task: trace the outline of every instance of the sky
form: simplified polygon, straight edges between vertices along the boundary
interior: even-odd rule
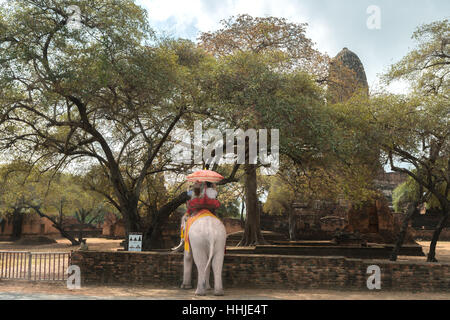
[[[196,40],[200,32],[208,32],[216,30],[220,27],[220,20],[239,14],[248,14],[261,17],[268,16],[284,17],[291,22],[308,23],[307,36],[313,40],[320,51],[334,57],[342,48],[346,47],[357,54],[365,67],[369,85],[373,89],[377,88],[378,75],[384,72],[392,64],[398,61],[416,46],[411,37],[417,26],[450,17],[450,0],[444,0],[188,0],[137,0],[136,3],[147,9],[151,26],[157,31],[170,36]],[[391,86],[390,91],[400,93],[407,89],[405,83],[396,83]]]

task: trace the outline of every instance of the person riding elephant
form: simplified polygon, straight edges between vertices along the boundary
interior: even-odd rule
[[[216,199],[217,195],[217,191],[215,189],[215,185],[209,182],[206,182],[206,187],[202,194],[202,186],[199,182],[194,184],[192,190],[189,190],[188,193],[191,198],[186,204],[187,210],[185,214],[189,219],[194,212],[198,212],[198,210],[202,209],[206,209],[213,213],[220,207],[220,202]],[[183,251],[184,241],[184,236],[183,227],[181,227],[181,236],[179,246],[172,248],[172,251],[179,252]]]
[[[193,192],[193,196],[191,200],[187,204],[188,209],[187,212],[190,216],[194,211],[197,211],[201,209],[205,209],[209,210],[214,213],[216,209],[220,207],[220,202],[216,199],[217,195],[217,191],[215,189],[213,184],[209,182],[206,182],[203,194],[202,191],[202,185],[198,184],[198,183],[194,185]]]

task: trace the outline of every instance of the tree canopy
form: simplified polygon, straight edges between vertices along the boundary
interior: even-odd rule
[[[150,175],[178,169],[170,160],[170,151],[173,146],[168,138],[175,125],[191,114],[205,112],[207,98],[200,89],[199,73],[208,68],[208,56],[200,53],[195,47],[187,42],[156,42],[148,25],[145,11],[131,1],[81,1],[77,4],[81,10],[80,28],[69,28],[68,22],[67,2],[31,0],[26,2],[14,1],[1,11],[0,58],[0,103],[2,117],[0,147],[16,157],[22,157],[33,163],[43,163],[56,170],[75,164],[79,167],[89,168],[96,164],[110,183],[113,193],[110,198],[124,217],[128,232],[142,229],[137,207],[144,183]],[[186,194],[182,193],[163,210],[178,206],[186,200]]]
[[[367,94],[365,76],[356,77],[339,59],[332,60],[315,49],[313,41],[306,36],[307,24],[290,22],[283,18],[240,15],[221,21],[221,29],[202,33],[197,44],[188,40],[157,38],[148,23],[146,11],[131,0],[80,0],[75,3],[81,11],[76,25],[72,23],[71,0],[11,0],[0,8],[0,149],[2,160],[9,163],[0,168],[5,188],[0,190],[2,209],[21,213],[34,210],[50,216],[75,211],[81,222],[104,198],[124,219],[127,232],[144,232],[144,249],[154,247],[161,226],[172,212],[188,199],[183,183],[167,176],[181,177],[198,166],[211,166],[227,177],[219,187],[226,191],[220,198],[226,205],[222,214],[236,215],[238,211],[237,197],[246,199],[247,223],[243,244],[255,244],[262,240],[258,223],[258,192],[268,191],[267,208],[274,212],[289,210],[294,199],[336,199],[343,197],[355,203],[370,199],[376,191],[372,181],[386,163],[392,170],[409,174],[408,188],[414,184],[430,196],[426,199],[444,213],[433,240],[448,217],[450,181],[449,36],[448,19],[419,27],[413,36],[418,45],[383,76],[386,84],[396,80],[408,80],[413,90],[410,94],[396,95],[385,92]],[[278,134],[270,132],[267,143],[272,152],[278,148],[281,159],[276,177],[258,178],[256,167],[269,164],[250,160],[251,146],[246,144],[246,164],[210,163],[202,156],[200,163],[176,162],[173,151],[178,141],[170,139],[177,129],[191,130],[196,120],[203,120],[203,129],[279,129],[279,146],[270,139]],[[414,196],[398,191],[409,200]],[[429,259],[435,258],[431,249]]]

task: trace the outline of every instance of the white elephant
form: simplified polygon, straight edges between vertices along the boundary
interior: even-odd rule
[[[192,288],[192,265],[194,261],[198,271],[198,280],[195,295],[205,295],[207,289],[210,289],[209,281],[210,275],[210,269],[212,266],[214,277],[214,295],[224,295],[222,280],[222,272],[225,250],[227,236],[225,226],[218,218],[211,216],[205,216],[199,218],[193,222],[188,231],[190,250],[184,250],[184,265],[183,282],[180,288],[188,289]],[[182,229],[186,231],[187,219],[187,214],[182,217]],[[181,245],[172,250],[176,250],[180,248]]]

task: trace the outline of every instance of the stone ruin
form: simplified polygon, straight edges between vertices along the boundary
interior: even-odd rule
[[[368,201],[358,208],[352,204],[347,212],[347,225],[342,229],[338,229],[333,238],[337,242],[351,240],[364,242],[366,241],[380,243],[394,243],[401,224],[401,215],[394,214],[392,208],[392,193],[396,186],[405,181],[406,177],[400,174],[394,173],[386,173],[382,168],[373,182],[380,195],[375,199]],[[366,74],[362,63],[358,56],[347,48],[343,48],[332,60],[330,64],[329,75],[330,84],[327,89],[333,103],[343,102],[359,91],[369,95],[369,89]],[[406,239],[406,243],[413,241],[411,236],[407,234]]]
[[[328,81],[328,92],[332,103],[342,102],[350,98],[353,94],[359,90],[363,90],[367,94],[369,93],[369,89],[366,74],[362,63],[358,56],[347,48],[343,48],[330,62]]]
[[[363,245],[370,243],[391,244],[395,243],[396,237],[402,223],[403,214],[395,213],[389,208],[389,202],[381,195],[377,199],[365,203],[360,206],[355,206],[347,201],[341,200],[337,202],[323,201],[314,201],[310,203],[294,203],[293,207],[295,240],[301,240],[318,241],[331,240],[337,244],[344,245],[350,245],[354,244]],[[285,215],[279,216],[271,216],[262,214],[261,219],[261,226],[263,230],[268,230],[283,234],[288,238],[289,222]],[[414,243],[412,236],[408,233],[405,243]]]

